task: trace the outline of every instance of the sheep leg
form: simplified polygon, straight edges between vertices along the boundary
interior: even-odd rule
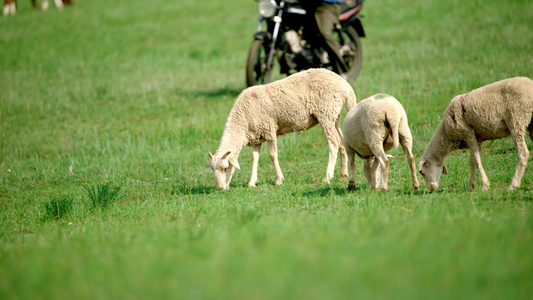
[[[4,1],[3,14],[5,16],[9,14],[15,14],[16,12],[16,2],[13,0],[11,1]]]
[[[513,190],[520,187],[522,178],[523,177],[529,156],[529,152],[525,140],[524,135],[524,131],[517,134],[513,134],[513,139],[517,150],[517,154],[518,158],[517,165],[513,178],[509,187],[509,190]]]
[[[337,154],[339,150],[339,137],[337,132],[334,126],[329,126],[327,124],[320,122],[328,145],[329,155],[326,173],[326,177],[324,178],[324,182],[329,184],[330,180],[334,177],[334,169],[336,162],[337,158]]]
[[[384,190],[388,190],[388,182],[389,164],[389,160],[386,155],[382,156],[378,156],[375,158],[379,161],[380,169],[380,179],[381,181],[380,188]]]
[[[341,174],[339,178],[340,180],[344,179],[348,177],[347,157],[347,153],[344,146],[344,138],[340,125],[340,118],[338,118],[336,123],[336,127],[338,138],[339,150],[340,154],[341,166]]]
[[[326,177],[324,178],[324,182],[329,184],[334,175],[334,168],[336,163],[337,157],[337,153],[339,149],[338,145],[335,141],[328,140],[328,144],[329,154],[327,169],[326,173]]]
[[[412,152],[412,138],[410,133],[404,132],[401,130],[399,130],[400,139],[400,143],[406,156],[409,167],[411,172],[411,177],[414,190],[418,190],[420,185],[418,180],[417,177],[417,173],[416,169],[414,156]]]
[[[373,136],[368,144],[370,149],[375,156],[380,166],[380,180],[379,187],[384,190],[388,190],[388,180],[389,164],[389,160],[383,148],[383,139],[378,138],[378,136]]]
[[[402,145],[403,150],[406,155],[407,162],[409,166],[411,173],[412,185],[415,190],[418,190],[420,186],[419,182],[417,178],[417,173],[416,169],[414,156],[410,148],[405,147]]]
[[[473,151],[471,151],[470,159],[469,162],[470,166],[470,170],[469,189],[471,190],[475,190],[477,186],[476,169],[477,164],[475,156]],[[482,147],[482,142],[478,142],[478,148],[481,149]]]
[[[281,185],[284,179],[281,169],[279,165],[277,149],[277,139],[275,138],[273,139],[268,141],[269,147],[270,156],[272,161],[273,162],[276,174],[276,178],[275,185]]]
[[[57,8],[61,10],[63,8],[63,4],[62,0],[54,0],[54,2]]]
[[[379,179],[381,175],[380,169],[380,165],[379,160],[374,157],[373,156],[371,160],[372,162],[372,167],[369,179],[372,181],[370,188],[375,190],[379,190],[381,186],[381,181],[377,179]]]
[[[345,145],[345,150],[346,148],[347,155],[349,162],[348,167],[349,165],[349,177],[348,190],[355,190],[355,180],[354,176],[355,168],[355,150],[348,145]]]
[[[364,172],[368,183],[368,187],[372,189],[376,189],[378,188],[376,180],[376,176],[377,164],[375,169],[374,167],[373,169],[374,162],[375,160],[373,156],[366,159],[364,159]]]
[[[482,165],[480,154],[480,148],[482,144],[478,142],[474,132],[473,133],[473,129],[470,135],[469,133],[465,141],[466,143],[471,150],[471,159],[470,157],[471,165],[471,175],[474,171],[474,182],[472,182],[472,174],[470,180],[471,180],[470,185],[475,184],[475,167],[477,167],[479,171],[482,183],[482,191],[488,190],[490,186],[490,183]]]
[[[258,182],[257,176],[258,170],[258,165],[261,147],[262,145],[260,144],[258,145],[253,147],[252,158],[252,172],[250,180],[248,184],[248,187],[255,187],[257,182]]]

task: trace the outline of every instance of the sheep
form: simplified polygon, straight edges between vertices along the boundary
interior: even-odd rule
[[[235,170],[240,168],[238,161],[239,154],[245,145],[253,147],[252,158],[252,172],[248,187],[255,187],[258,181],[257,174],[259,155],[262,143],[268,141],[270,156],[274,166],[276,175],[275,185],[281,185],[284,179],[278,160],[277,147],[277,137],[292,132],[300,133],[320,123],[328,145],[329,157],[326,174],[324,181],[329,183],[333,176],[338,150],[341,155],[341,179],[346,178],[348,174],[346,154],[343,144],[343,137],[340,127],[340,117],[343,105],[349,110],[356,105],[356,96],[351,86],[338,75],[325,69],[310,69],[265,85],[249,87],[240,93],[228,117],[219,147],[214,154],[208,153],[210,159],[209,166],[213,170],[217,189],[229,189],[229,185]]]
[[[443,162],[448,154],[457,149],[471,149],[470,162],[470,179],[468,188],[476,189],[476,166],[479,171],[481,179],[483,191],[489,189],[490,183],[481,163],[480,150],[484,141],[504,138],[511,135],[517,150],[518,160],[515,172],[508,190],[513,190],[519,187],[526,167],[529,154],[525,141],[526,128],[529,132],[529,136],[533,139],[533,126],[531,122],[533,117],[533,81],[526,77],[516,77],[495,82],[474,90],[468,93],[456,96],[451,100],[442,120],[432,137],[423,154],[419,163],[419,172],[424,176],[428,188],[433,191],[438,189],[441,173],[448,174]]]
[[[370,188],[388,190],[389,160],[385,152],[401,144],[411,171],[412,184],[415,190],[419,188],[414,157],[412,153],[412,135],[408,125],[408,121],[406,113],[399,101],[392,96],[380,93],[372,96],[359,102],[356,107],[348,112],[343,123],[344,144],[349,160],[349,171],[350,177],[348,187],[349,191],[355,189],[354,171],[355,167],[354,158],[356,154],[364,160],[364,171]]]

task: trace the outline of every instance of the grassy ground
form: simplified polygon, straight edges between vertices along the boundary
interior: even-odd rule
[[[286,178],[283,186],[274,187],[275,174],[265,150],[260,160],[259,185],[254,189],[245,188],[249,178],[251,150],[246,148],[240,156],[241,171],[235,174],[230,191],[217,192],[207,162],[207,152],[216,150],[228,114],[236,96],[244,87],[244,63],[256,22],[255,1],[210,1],[206,7],[193,2],[80,0],[63,11],[33,12],[28,1],[19,1],[18,15],[0,18],[0,269],[0,299],[35,298],[108,298],[277,299],[281,298],[476,299],[528,299],[532,293],[533,267],[533,178],[530,166],[518,191],[507,192],[517,157],[510,138],[486,143],[481,157],[492,185],[489,192],[467,191],[469,152],[459,150],[446,160],[449,176],[442,178],[440,192],[411,191],[407,166],[401,150],[394,150],[388,192],[378,193],[367,190],[360,162],[357,171],[357,191],[347,193],[346,182],[321,183],[327,161],[327,149],[320,128],[279,139],[280,163]],[[414,154],[419,157],[440,120],[450,98],[496,80],[519,75],[533,77],[533,4],[529,1],[413,1],[366,1],[363,21],[368,37],[363,39],[364,61],[360,77],[352,83],[359,100],[382,91],[396,96],[405,106],[414,136]],[[119,197],[105,209],[92,208],[84,186],[119,185]],[[51,217],[46,205],[63,198],[72,200],[72,209],[59,218]]]

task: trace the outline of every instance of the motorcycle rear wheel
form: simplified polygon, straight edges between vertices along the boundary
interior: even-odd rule
[[[345,39],[347,41],[343,47],[347,45],[348,49],[343,57],[345,59],[345,63],[348,68],[346,75],[350,80],[356,79],[359,74],[362,66],[363,54],[361,42],[358,34],[354,27],[348,26],[344,29],[344,33],[348,36],[349,40]]]
[[[268,48],[262,40],[257,39],[252,42],[249,50],[247,62],[246,67],[246,82],[248,87],[260,84],[265,84],[270,82],[271,74],[272,69],[267,66],[268,52]]]

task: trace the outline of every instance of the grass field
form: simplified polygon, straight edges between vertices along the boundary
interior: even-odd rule
[[[275,172],[265,149],[260,160],[258,188],[246,188],[251,169],[251,148],[244,149],[239,159],[241,170],[236,173],[229,191],[215,191],[212,172],[207,168],[207,152],[216,150],[228,114],[238,93],[245,87],[244,64],[257,19],[256,2],[213,0],[201,5],[193,1],[128,1],[80,0],[60,13],[53,7],[44,13],[30,9],[30,1],[19,0],[18,15],[0,18],[0,299],[347,299],[530,299],[533,292],[533,167],[530,159],[520,190],[507,192],[517,160],[511,138],[486,143],[481,156],[492,187],[488,192],[467,191],[469,151],[456,151],[446,160],[449,175],[442,178],[440,191],[429,193],[422,182],[422,191],[412,191],[405,158],[400,149],[392,150],[389,192],[373,192],[367,189],[360,161],[356,168],[356,192],[346,191],[347,181],[334,180],[329,186],[322,183],[327,161],[327,147],[319,127],[298,135],[289,135],[279,140],[279,155],[286,182],[274,187]],[[419,158],[452,97],[497,80],[518,75],[533,77],[533,2],[524,0],[367,1],[363,10],[365,31],[363,68],[359,78],[351,83],[359,100],[381,91],[395,96],[406,108],[414,138],[414,155]],[[100,187],[116,188],[119,194],[105,208],[88,197],[87,190]]]

